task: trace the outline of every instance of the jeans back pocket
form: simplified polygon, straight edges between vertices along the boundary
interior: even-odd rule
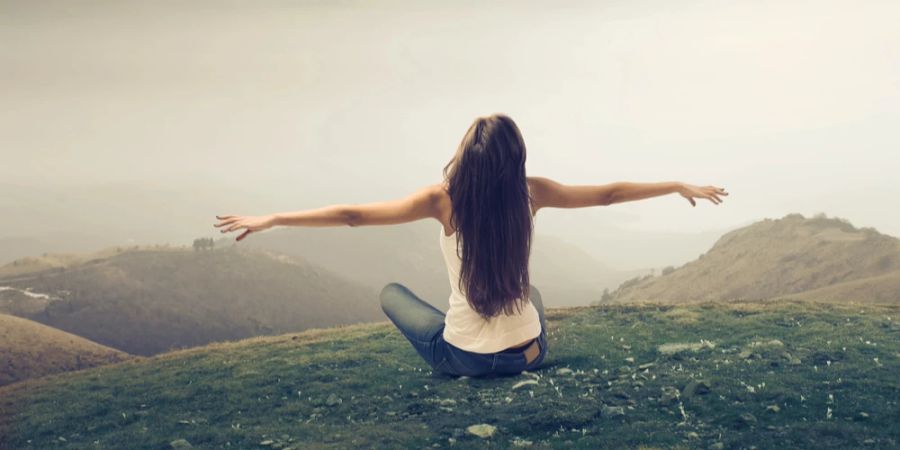
[[[432,367],[432,371],[436,373],[447,374],[453,374],[452,368],[450,366],[447,357],[443,357],[440,362]]]

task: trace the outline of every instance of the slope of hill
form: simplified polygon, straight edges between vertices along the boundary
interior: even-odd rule
[[[523,446],[535,448],[745,448],[750,442],[757,449],[804,448],[896,448],[900,443],[900,399],[895,375],[900,368],[900,309],[896,306],[852,306],[798,302],[740,302],[685,305],[605,306],[547,310],[549,351],[540,369],[511,377],[459,378],[433,374],[401,334],[388,321],[218,344],[71,373],[53,375],[0,388],[0,448],[182,448],[188,444],[203,448],[506,448]]]
[[[39,322],[133,354],[149,355],[175,348],[202,345],[210,342],[302,330],[309,328],[385,319],[375,291],[364,288],[318,267],[272,253],[228,247],[209,251],[197,251],[181,248],[128,250],[100,259],[0,281],[0,285],[23,290],[27,288],[50,297],[42,309],[23,314],[21,308],[8,311]]]
[[[900,304],[900,270],[882,275],[854,280],[785,296],[790,299],[838,302],[854,301],[860,303],[885,303]]]
[[[866,278],[872,283],[890,282],[893,278],[887,275],[900,270],[900,239],[882,234],[871,228],[858,229],[842,219],[819,217],[808,219],[796,213],[777,220],[767,219],[723,235],[708,252],[699,258],[661,276],[630,280],[619,287],[612,295],[617,302],[630,302],[647,300],[655,302],[681,302],[711,300],[762,299],[789,295],[854,281],[860,281],[856,286],[867,286]],[[884,296],[870,295],[888,288],[874,286],[852,297],[876,301]],[[815,300],[824,300],[814,295]]]
[[[77,370],[120,361],[131,357],[128,354],[35,322],[10,315],[0,314],[0,386],[18,381],[64,371]]]

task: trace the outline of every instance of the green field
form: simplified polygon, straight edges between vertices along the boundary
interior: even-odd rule
[[[547,310],[549,351],[543,366],[532,374],[486,379],[435,376],[389,321],[223,343],[15,384],[0,391],[0,448],[179,448],[189,442],[195,448],[704,448],[899,448],[900,436],[900,307],[790,302],[708,304],[688,306],[622,305]],[[491,437],[478,437],[466,430],[477,423],[497,427]],[[527,379],[537,381],[516,389],[512,386]]]

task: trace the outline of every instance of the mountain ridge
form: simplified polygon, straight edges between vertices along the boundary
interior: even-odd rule
[[[0,284],[20,290],[0,292],[0,301],[10,295],[20,295],[27,288],[48,298],[34,300],[36,307],[26,312],[18,311],[18,315],[129,353],[146,356],[177,347],[301,329],[308,327],[379,319],[384,316],[377,303],[377,293],[342,278],[320,267],[271,252],[232,247],[197,251],[185,248],[129,249],[110,256],[37,272],[26,279],[21,274],[14,278],[0,280]],[[6,300],[6,307],[17,302]]]
[[[684,302],[688,301],[750,299],[756,300],[791,295],[855,280],[877,277],[900,271],[900,239],[879,233],[874,228],[856,228],[844,219],[821,216],[806,218],[799,214],[789,214],[780,219],[765,219],[748,226],[725,233],[709,250],[698,258],[677,268],[669,268],[660,275],[628,280],[611,294],[615,302],[651,301]],[[900,292],[897,296],[887,300],[900,303]],[[867,297],[866,293],[860,293],[859,297]]]

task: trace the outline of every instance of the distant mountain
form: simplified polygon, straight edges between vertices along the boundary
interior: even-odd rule
[[[221,185],[211,181],[135,180],[83,184],[77,183],[50,184],[43,182],[20,184],[0,180],[0,217],[4,217],[0,241],[0,265],[20,258],[50,252],[90,252],[103,247],[163,244],[187,245],[196,237],[220,236],[212,227],[216,213],[260,213],[318,207],[328,203],[316,201],[321,195],[308,192],[289,201],[291,186],[286,184],[280,195],[265,195],[244,190],[232,185]],[[539,236],[555,236],[573,243],[593,257],[615,267],[640,270],[688,260],[708,248],[722,232],[709,230],[698,232],[663,232],[622,228],[623,216],[611,208],[586,208],[575,210],[545,208],[538,212],[536,226]],[[433,240],[436,222],[429,220],[389,227],[359,227],[351,232],[356,236],[367,235],[370,229],[386,228],[423,236],[437,249]],[[346,236],[347,229],[295,228],[294,233],[316,236]],[[351,201],[356,196],[349,187],[343,198]],[[250,244],[268,232],[250,238],[240,244]],[[634,251],[639,245],[653,249],[648,252]],[[166,211],[166,222],[158,221],[160,211]],[[419,289],[427,291],[434,289],[424,282]],[[109,214],[109,205],[116,205],[116,214]],[[598,288],[614,289],[619,282]],[[385,199],[395,195],[382,191]],[[552,276],[542,277],[550,282]]]
[[[0,279],[9,279],[21,276],[28,276],[39,272],[57,269],[63,269],[85,263],[92,260],[97,260],[106,258],[122,252],[126,247],[116,246],[118,247],[109,247],[98,251],[88,252],[79,252],[63,253],[59,252],[51,253],[43,253],[39,256],[29,256],[18,258],[11,262],[0,267]]]
[[[821,216],[806,218],[799,214],[791,214],[777,220],[767,219],[724,234],[708,252],[699,258],[680,267],[667,270],[662,275],[633,279],[625,282],[612,294],[616,302],[642,301],[676,302],[712,300],[762,299],[793,295],[820,300],[846,298],[855,298],[876,301],[899,302],[897,291],[893,291],[900,271],[900,239],[879,233],[871,228],[856,228],[846,220]],[[813,290],[807,295],[798,295]]]
[[[443,230],[438,222],[429,220],[390,226],[280,228],[250,236],[236,245],[277,251],[323,267],[378,291],[388,282],[397,281],[406,285],[418,295],[443,311],[449,307],[450,283],[440,251],[439,240]],[[620,271],[604,265],[577,246],[548,235],[535,234],[530,262],[531,282],[541,290],[546,306],[554,307],[586,305],[601,298],[604,289],[613,289],[626,279],[649,272],[645,270]],[[233,238],[218,239],[219,245],[235,242]]]
[[[278,254],[230,246],[206,251],[169,247],[116,249],[117,253],[98,258],[45,257],[36,261],[17,261],[0,269],[0,273],[16,273],[0,280],[0,312],[15,314],[133,354],[149,355],[172,349],[254,336],[384,319],[377,297],[378,291],[368,289],[317,266]],[[42,269],[24,273],[19,269],[29,264]]]
[[[552,307],[575,306],[585,306],[602,299],[604,290],[613,290],[622,282],[632,277],[649,273],[650,269],[625,271],[612,268],[596,260],[579,246],[548,235],[537,235],[534,240],[530,265],[531,282],[540,289],[546,306]]]
[[[47,244],[34,237],[11,237],[5,236],[0,238],[0,264],[30,255],[41,254]]]
[[[378,292],[386,284],[393,281],[403,283],[419,296],[445,311],[450,290],[438,245],[439,224],[419,221],[391,226],[330,227],[286,227],[273,229],[248,238],[235,244],[239,247],[263,249],[286,254],[298,260],[317,265]],[[233,236],[217,241],[217,246],[235,242]]]
[[[27,379],[60,372],[77,370],[120,361],[131,358],[127,353],[116,350],[63,331],[25,319],[0,313],[0,386]]]
[[[0,216],[6,218],[0,234],[0,264],[5,264],[19,258],[47,253],[91,252],[96,249],[116,245],[151,245],[159,243],[188,244],[194,238],[197,230],[210,230],[216,214],[226,209],[247,210],[260,207],[261,200],[251,194],[233,191],[223,195],[223,187],[203,184],[189,185],[147,180],[114,181],[84,184],[51,184],[40,182],[21,184],[0,180]],[[165,211],[167,219],[164,223],[157,220],[161,211]],[[115,205],[115,214],[110,214],[110,205]]]

